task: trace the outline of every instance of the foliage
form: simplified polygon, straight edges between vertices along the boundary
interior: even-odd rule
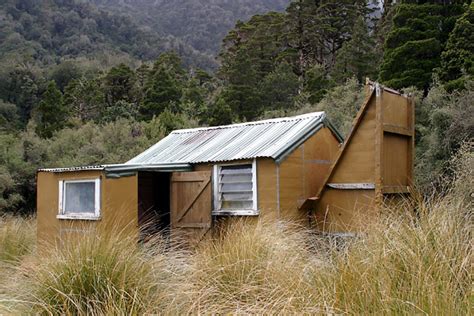
[[[34,112],[33,116],[36,123],[36,132],[39,136],[47,138],[51,137],[56,131],[64,127],[68,114],[64,105],[63,96],[61,92],[57,87],[55,81],[50,81],[45,92],[43,93],[41,102],[39,102],[38,107],[33,110]]]
[[[257,0],[211,1],[189,0],[180,1],[179,5],[173,2],[161,1],[137,0],[94,0],[93,2],[108,10],[114,10],[132,17],[140,24],[153,29],[159,33],[168,34],[179,39],[196,50],[207,55],[214,55],[219,51],[221,41],[236,22],[248,20],[253,15],[260,14],[270,11],[283,11],[290,0]]]
[[[446,180],[441,177],[451,176],[448,171],[448,163],[451,158],[459,149],[463,142],[472,140],[474,137],[474,117],[472,113],[472,101],[474,97],[473,90],[473,82],[469,80],[466,84],[466,90],[450,93],[446,92],[442,85],[438,84],[430,90],[428,96],[419,103],[418,108],[420,121],[417,125],[417,138],[416,170],[417,178],[420,189],[426,190],[433,189],[432,185],[439,186]]]
[[[41,64],[50,65],[60,61],[62,57],[70,59],[85,56],[95,58],[104,53],[111,58],[115,56],[127,56],[133,59],[150,60],[155,58],[161,53],[167,50],[177,50],[188,64],[192,64],[207,68],[213,68],[214,64],[210,56],[200,53],[173,36],[162,36],[160,30],[151,31],[140,26],[129,16],[96,7],[90,1],[42,1],[38,2],[21,0],[5,0],[0,4],[0,14],[3,18],[0,34],[2,41],[0,48],[0,63],[7,62],[10,58],[16,61],[31,60]],[[57,83],[62,88],[67,84],[68,78],[61,79],[62,74],[56,72]]]
[[[380,80],[386,85],[396,89],[412,86],[422,89],[427,90],[431,81],[433,69],[440,65],[440,57],[455,21],[463,11],[463,6],[459,4],[446,4],[425,2],[419,4],[407,2],[394,7],[396,11],[393,17],[393,26],[386,38],[384,56],[380,70]]]
[[[450,91],[465,88],[465,82],[468,77],[474,75],[474,4],[471,4],[463,15],[457,20],[453,30],[450,34],[447,42],[446,49],[441,56],[441,62],[440,79],[446,82],[446,88]]]
[[[360,16],[354,26],[352,38],[344,43],[338,52],[336,58],[335,65],[332,72],[332,76],[336,82],[341,83],[348,78],[353,76],[357,78],[359,82],[364,82],[366,77],[374,78],[377,73],[378,57],[376,50],[376,43],[373,37],[373,35],[368,32],[368,27],[366,21],[362,18]]]

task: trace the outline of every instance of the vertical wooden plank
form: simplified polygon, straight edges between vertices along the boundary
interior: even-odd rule
[[[382,197],[383,179],[383,141],[384,136],[383,125],[383,88],[377,83],[375,87],[376,93],[376,102],[375,143],[375,194],[375,198],[376,206],[379,207],[381,206],[383,201]]]
[[[414,165],[415,143],[415,103],[414,99],[411,95],[407,97],[407,102],[410,107],[409,116],[409,127],[411,131],[411,139],[409,140],[410,144],[409,143],[408,160],[408,172],[407,176],[408,180],[408,184],[409,186],[413,186],[414,178]]]

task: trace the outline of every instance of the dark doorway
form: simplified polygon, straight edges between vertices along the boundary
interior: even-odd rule
[[[140,233],[140,241],[143,242],[160,232],[166,239],[169,235],[170,229],[170,173],[154,172],[138,172],[138,221]]]

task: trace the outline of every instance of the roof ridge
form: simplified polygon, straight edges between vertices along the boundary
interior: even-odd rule
[[[319,111],[315,112],[311,112],[294,116],[267,119],[256,121],[245,122],[225,125],[204,127],[200,127],[184,129],[173,130],[170,134],[181,134],[207,130],[223,129],[236,128],[244,126],[258,125],[265,124],[286,122],[293,121],[297,120],[310,119],[324,115],[326,113],[323,111]]]

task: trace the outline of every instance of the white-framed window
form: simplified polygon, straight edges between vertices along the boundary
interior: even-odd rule
[[[214,192],[214,206],[213,215],[258,215],[257,200],[257,182],[256,159],[252,162],[246,163],[224,164],[214,166],[213,186]]]
[[[59,181],[59,212],[57,218],[64,219],[87,219],[92,220],[99,219],[101,210],[100,191],[100,181],[99,177],[94,179],[68,180],[63,180]]]

